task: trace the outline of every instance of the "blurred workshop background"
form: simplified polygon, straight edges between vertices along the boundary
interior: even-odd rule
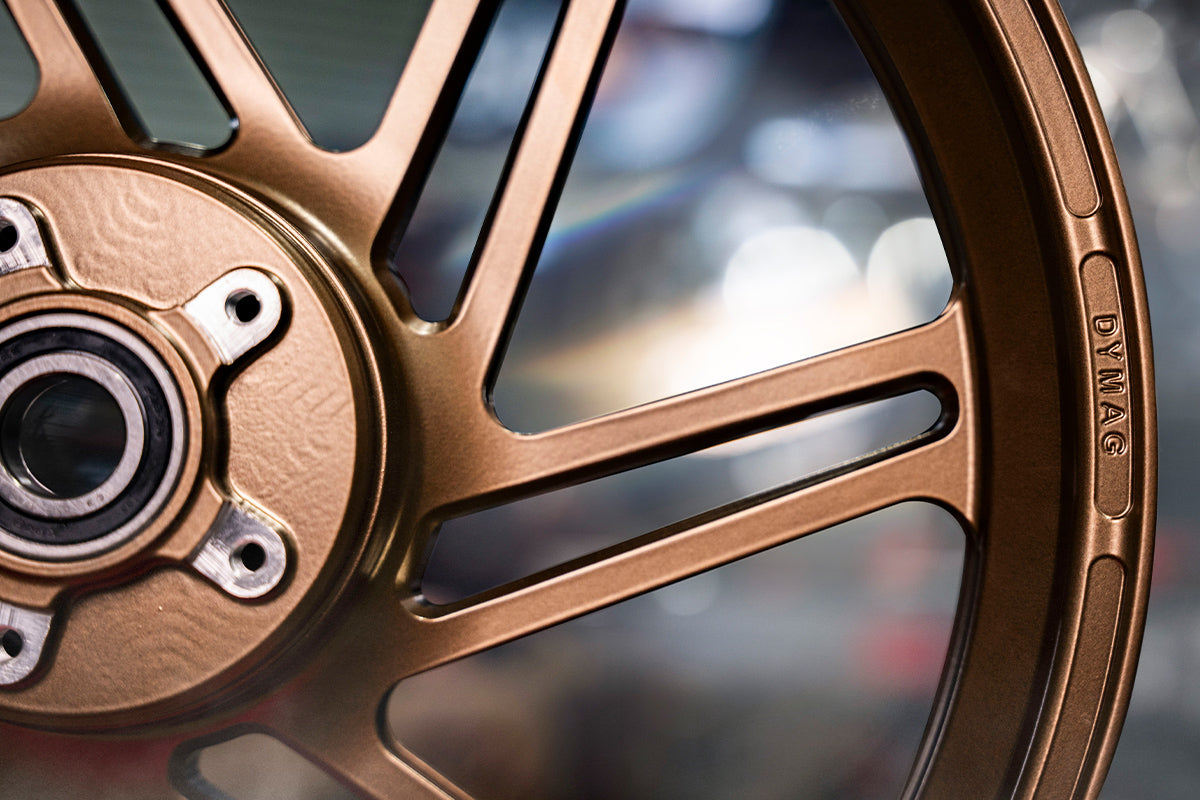
[[[631,0],[493,396],[498,416],[517,431],[543,430],[748,374],[919,324],[938,316],[952,289],[948,263],[905,140],[858,48],[826,0]],[[897,797],[922,736],[954,615],[963,557],[963,534],[947,513],[911,503],[799,541],[408,681],[391,698],[389,722],[404,745],[483,800],[515,798],[795,798],[869,800]],[[1200,7],[1185,0],[1065,0],[1113,133],[1138,227],[1150,295],[1157,364],[1161,442],[1160,522],[1151,610],[1134,698],[1104,800],[1191,800],[1200,779],[1200,491],[1200,206]],[[431,601],[454,601],[921,433],[938,417],[937,400],[919,392],[809,421],[623,475],[448,522],[440,536],[423,584]],[[422,317],[435,321],[449,316],[560,10],[559,0],[504,0],[412,218],[391,244],[392,263]],[[315,141],[331,149],[351,149],[371,135],[429,2],[229,1]],[[153,1],[77,0],[150,133],[163,141],[218,148],[230,134],[227,117]],[[211,780],[235,798],[332,797],[338,790],[291,766],[282,752],[222,745],[201,761]],[[0,31],[0,113],[18,111],[32,94],[37,73],[7,17]]]

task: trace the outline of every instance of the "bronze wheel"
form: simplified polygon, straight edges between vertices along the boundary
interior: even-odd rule
[[[1065,22],[1049,0],[843,0],[838,4],[907,130],[956,278],[952,301],[935,321],[901,333],[692,393],[538,434],[516,434],[498,422],[488,398],[621,13],[619,0],[572,0],[566,7],[460,300],[445,324],[424,323],[387,273],[381,232],[409,211],[496,4],[435,1],[378,131],[362,148],[335,154],[315,147],[220,0],[171,1],[171,16],[238,123],[228,147],[202,156],[148,145],[74,11],[46,0],[9,4],[41,70],[41,86],[29,109],[0,125],[0,632],[0,774],[8,792],[82,796],[67,767],[30,777],[28,754],[61,753],[65,763],[122,763],[120,797],[215,796],[195,767],[199,748],[254,730],[279,738],[365,797],[460,797],[461,793],[383,732],[382,708],[391,688],[404,678],[880,508],[915,499],[946,507],[967,531],[967,563],[951,651],[906,797],[1094,798],[1111,759],[1131,689],[1147,600],[1154,511],[1155,423],[1147,313],[1132,225],[1108,137]],[[523,581],[448,606],[427,603],[419,588],[437,525],[449,518],[680,455],[827,411],[916,389],[932,391],[943,405],[939,422],[922,436],[824,475],[663,529]],[[33,429],[60,397],[85,398],[112,441],[83,437],[100,423]]]

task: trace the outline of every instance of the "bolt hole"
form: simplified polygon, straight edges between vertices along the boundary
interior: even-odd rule
[[[226,301],[226,311],[229,317],[240,324],[247,324],[253,321],[262,311],[262,302],[258,295],[248,290],[239,290],[230,294]]]
[[[23,638],[19,632],[10,628],[0,636],[0,650],[10,658],[15,658],[20,655],[24,647],[24,642]]]
[[[0,218],[0,253],[7,253],[13,249],[17,244],[19,239],[19,232],[16,226],[10,221],[6,219]]]
[[[265,565],[267,556],[264,548],[259,544],[255,542],[249,542],[236,549],[233,556],[240,565],[250,572],[256,572]]]

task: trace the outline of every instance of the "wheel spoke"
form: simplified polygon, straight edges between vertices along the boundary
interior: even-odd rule
[[[291,107],[228,9],[218,0],[194,4],[171,0],[171,5],[201,63],[225,95],[240,124],[230,146],[208,158],[208,169],[271,194],[283,205],[333,235],[326,243],[343,252],[345,264],[374,272],[373,251],[385,221],[419,151],[432,149],[429,141],[436,137],[443,116],[447,120],[461,86],[455,76],[471,61],[472,41],[484,37],[492,5],[481,0],[437,0],[431,7],[379,128],[365,145],[349,152],[330,152],[313,145]]]
[[[950,432],[818,482],[809,482],[666,528],[483,596],[453,606],[431,607],[414,598],[402,603],[391,584],[379,576],[309,674],[299,681],[299,690],[270,704],[251,719],[367,796],[449,798],[464,797],[455,787],[415,757],[390,741],[383,712],[387,692],[397,681],[752,554],[900,502],[926,499],[954,509],[966,518],[975,501],[970,464],[973,452],[971,427],[961,420]]]
[[[424,166],[411,170],[418,152],[425,152],[429,162],[457,104],[458,97],[493,16],[495,4],[482,0],[434,0],[403,72],[391,97],[379,126],[368,142],[354,151],[338,154],[339,167],[345,172],[345,181],[361,193],[358,219],[351,221],[354,229],[341,232],[352,251],[369,258],[403,183],[411,179],[417,190],[423,181]]]
[[[413,600],[402,604],[389,583],[378,579],[332,642],[325,647],[319,664],[299,682],[299,690],[268,705],[251,719],[367,797],[464,799],[459,790],[414,756],[390,741],[383,712],[387,692],[396,681],[799,537],[906,500],[928,499],[963,512],[974,504],[969,465],[972,449],[970,428],[961,422],[947,435],[817,483],[800,486],[750,505],[724,510],[647,535],[525,582],[515,589],[499,590],[477,601],[435,609]]]
[[[0,159],[6,164],[63,153],[82,152],[120,152],[132,149],[133,143],[125,129],[137,131],[137,123],[115,84],[99,51],[87,35],[81,21],[72,14],[73,25],[52,0],[11,0],[9,9],[37,64],[39,75],[38,91],[26,110],[14,117],[0,122]]]
[[[436,439],[461,442],[460,447],[443,452],[425,477],[422,512],[441,518],[592,479],[719,444],[769,428],[796,421],[839,406],[881,398],[909,389],[928,387],[954,396],[942,398],[964,408],[969,405],[968,349],[960,303],[955,303],[936,321],[911,330],[740,379],[541,434],[515,435],[482,410],[472,415],[468,406],[451,403],[452,396],[480,397],[449,385],[425,411],[423,425]]]
[[[467,287],[452,327],[463,341],[475,347],[481,378],[492,368],[513,322],[569,166],[575,144],[619,21],[620,1],[600,0],[587,3],[571,3],[556,37],[550,59],[538,86],[537,95],[507,176],[501,198],[485,230],[485,244],[467,279]]]
[[[202,0],[195,2],[168,1],[167,5],[184,42],[188,46],[201,69],[215,86],[237,121],[237,128],[232,146],[239,146],[239,141],[269,139],[277,151],[281,146],[294,148],[305,140],[299,121],[230,11],[220,0]],[[258,146],[266,146],[264,141],[254,141]]]
[[[279,739],[320,766],[338,780],[364,796],[380,800],[466,800],[467,796],[429,767],[405,751],[385,745],[378,727],[376,713],[355,717],[341,711],[332,713],[326,697],[321,702],[304,713],[276,723],[273,732]]]
[[[406,607],[411,615],[397,636],[405,648],[396,654],[403,663],[403,675],[413,674],[536,631],[695,574],[898,503],[915,500],[931,501],[955,510],[969,522],[974,502],[971,430],[961,423],[948,435],[876,460],[825,480],[724,509],[657,531],[528,579],[513,587],[503,587],[477,599],[446,607],[429,607],[412,600]]]
[[[467,800],[467,796],[429,766],[391,741],[384,718],[387,694],[396,681],[404,642],[396,636],[380,635],[381,630],[395,629],[405,616],[391,589],[379,582],[372,593],[358,603],[343,628],[323,648],[321,656],[297,689],[263,706],[246,718],[247,723],[261,727],[362,795],[380,800]]]

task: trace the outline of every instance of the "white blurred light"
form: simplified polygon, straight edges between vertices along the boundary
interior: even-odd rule
[[[729,101],[740,89],[742,54],[726,40],[664,38],[644,41],[634,37],[617,38],[580,146],[582,152],[609,170],[641,170],[665,167],[688,158],[712,139],[725,123]]]
[[[1200,190],[1200,140],[1192,142],[1187,155],[1187,176],[1189,180],[1190,187],[1196,190]]]
[[[800,306],[817,304],[860,279],[859,270],[847,248],[831,233],[822,229],[805,226],[784,226],[764,231],[749,238],[738,248],[729,261],[722,286],[722,298],[733,315],[746,316],[786,314]]]
[[[953,281],[945,251],[935,221],[928,217],[916,217],[898,223],[883,231],[872,250],[867,265],[867,286],[873,297],[881,303],[893,303],[903,308],[907,315],[907,324],[914,325],[933,319],[945,306],[953,286]]]
[[[715,313],[698,318],[685,329],[678,330],[671,342],[648,342],[633,377],[639,397],[656,398],[671,396],[769,369],[820,352],[822,347],[802,314],[775,314],[747,318],[730,313],[727,307],[716,306]]]
[[[675,27],[694,29],[724,35],[742,35],[751,33],[761,27],[771,10],[772,0],[636,0],[630,4],[628,16],[634,19],[644,16],[650,17]]]
[[[1101,44],[1105,53],[1116,66],[1128,72],[1143,73],[1152,70],[1162,59],[1165,48],[1165,34],[1160,24],[1147,13],[1133,8],[1114,12],[1106,18],[1101,29]]]
[[[827,207],[821,219],[822,227],[838,236],[856,255],[860,254],[865,257],[867,250],[888,223],[888,217],[881,205],[869,195],[859,194],[850,194],[840,198]]]
[[[828,231],[804,225],[784,225],[755,233],[742,242],[727,262],[723,279],[710,305],[697,305],[690,314],[673,319],[674,336],[644,349],[633,380],[645,397],[663,397],[733,379],[855,342],[859,319],[854,318],[855,299],[863,295],[861,272],[845,246]]]
[[[826,122],[805,118],[783,117],[763,121],[749,133],[745,147],[746,164],[751,173],[764,180],[779,185],[799,187],[826,186],[859,190],[905,190],[919,187],[919,183],[906,141],[899,127],[889,118],[884,122]]]
[[[1133,707],[1139,714],[1154,710],[1178,710],[1178,704],[1190,681],[1190,675],[1186,675],[1181,667],[1190,660],[1183,654],[1186,632],[1173,629],[1179,626],[1166,627],[1161,619],[1157,625],[1146,626],[1138,666],[1137,678],[1133,691]]]
[[[722,446],[719,454],[725,457],[752,454],[754,457],[733,459],[729,464],[729,475],[741,494],[748,495],[761,491],[764,487],[779,486],[861,455],[869,450],[874,430],[886,413],[882,405],[873,404],[845,409]]]
[[[1149,156],[1147,168],[1139,174],[1131,171],[1127,175],[1139,179],[1150,194],[1155,195],[1178,188],[1185,175],[1182,160],[1198,131],[1196,114],[1180,71],[1184,64],[1177,64],[1167,49],[1167,32],[1157,20],[1143,11],[1129,10],[1106,15],[1080,26],[1080,41],[1097,94],[1110,125],[1121,122],[1126,115],[1135,128]]]
[[[709,572],[700,574],[679,583],[663,588],[651,595],[663,611],[673,615],[684,616],[699,614],[711,608],[719,596],[721,587],[721,574],[717,572]]]
[[[827,183],[832,180],[836,157],[832,142],[814,121],[797,118],[779,118],[764,121],[751,131],[746,144],[746,159],[751,172],[763,179],[780,185],[801,185]]]
[[[810,216],[796,196],[744,176],[735,176],[724,179],[707,193],[696,212],[692,233],[708,252],[720,253],[723,262],[743,242],[767,229],[805,224],[811,221]]]
[[[478,146],[496,137],[511,136],[512,127],[518,122],[525,108],[530,86],[536,76],[553,28],[554,16],[515,4],[505,4],[498,15],[493,30],[466,85],[449,133],[451,139]]]
[[[1200,217],[1200,195],[1194,190],[1172,192],[1163,197],[1155,216],[1155,227],[1161,241],[1176,254],[1191,256],[1200,253],[1200,225],[1196,224]]]
[[[1084,45],[1080,48],[1100,106],[1108,124],[1112,126],[1118,122],[1122,106],[1121,92],[1110,76],[1115,67],[1100,47]]]

